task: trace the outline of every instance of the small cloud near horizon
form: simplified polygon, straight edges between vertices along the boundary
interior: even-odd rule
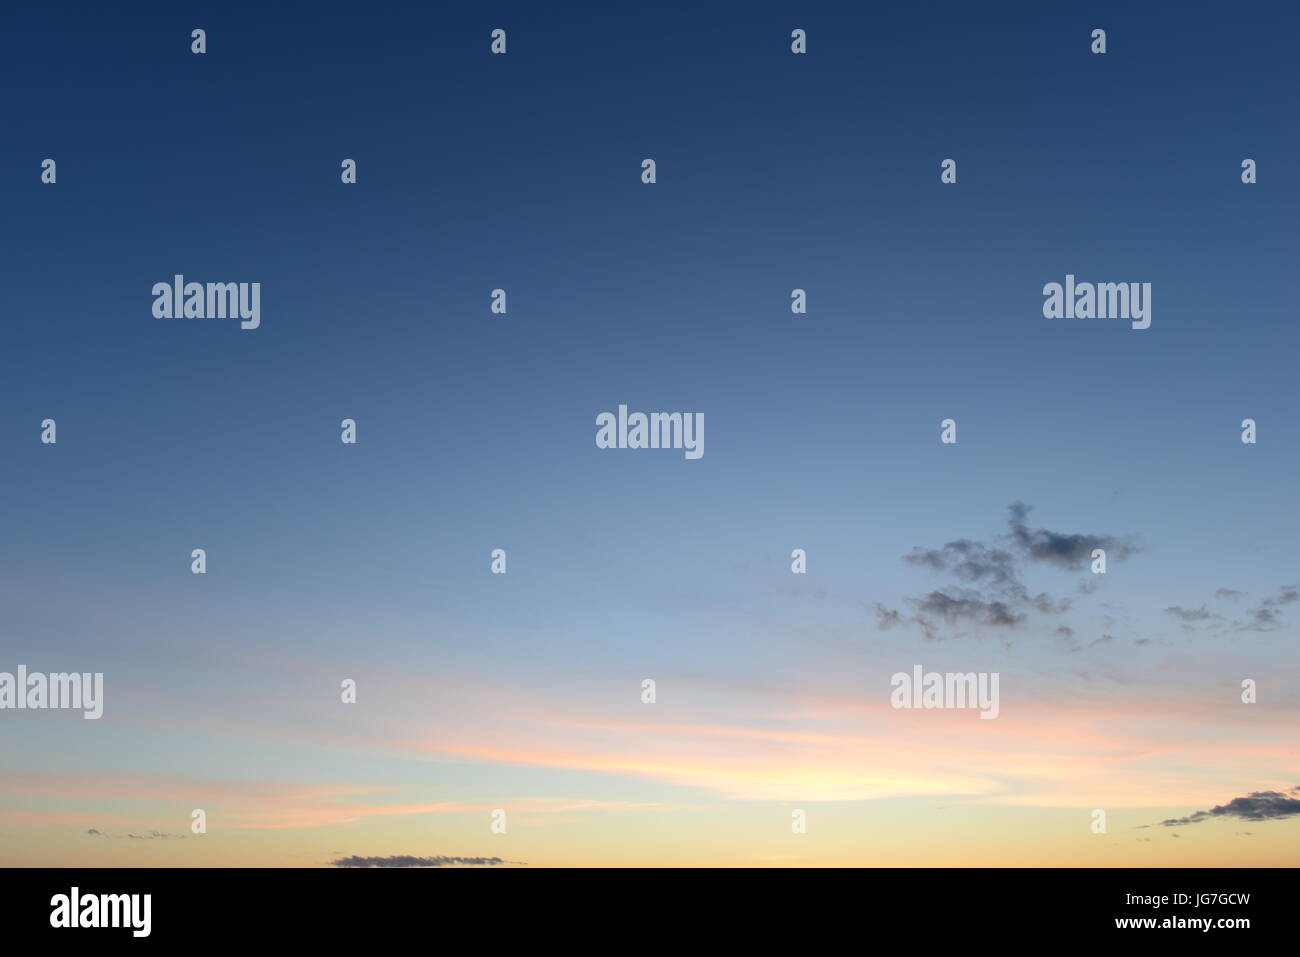
[[[441,856],[423,857],[410,855],[372,856],[366,857],[354,855],[339,858],[330,862],[333,866],[349,868],[388,868],[462,866],[489,866],[505,864],[524,864],[525,862],[506,861],[498,857],[475,857]]]
[[[1168,819],[1160,822],[1161,826],[1169,827],[1187,825],[1218,817],[1226,817],[1249,821],[1275,820],[1300,815],[1300,787],[1295,787],[1286,792],[1272,791],[1253,792],[1245,797],[1237,797],[1227,803],[1208,810],[1197,811],[1187,817]]]

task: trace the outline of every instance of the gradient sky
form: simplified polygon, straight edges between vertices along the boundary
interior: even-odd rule
[[[0,711],[0,864],[323,865],[342,855],[493,855],[530,864],[1293,865],[1300,862],[1300,821],[1218,816],[1179,828],[1158,825],[1250,794],[1299,786],[1296,560],[1295,226],[1300,165],[1295,60],[1300,14],[1282,5],[1007,4],[1001,12],[955,3],[868,10],[859,4],[559,5],[167,5],[8,12],[0,40],[4,348],[1,352],[0,670],[104,671],[106,715]],[[881,625],[877,606],[901,611],[954,579],[902,558],[959,539],[1005,546],[1014,502],[1031,505],[1026,527],[1132,543],[1103,579],[1023,557],[1024,586],[1073,603],[1012,627]],[[152,318],[150,287],[178,272],[195,281],[261,281],[262,326]],[[889,677],[912,668],[1001,673],[1002,715],[891,710]],[[706,414],[706,455],[596,449],[595,415],[618,407]],[[1153,323],[1042,318],[1042,286],[1069,273],[1083,280],[1152,282]],[[506,57],[487,53],[494,27],[510,31]],[[492,288],[509,291],[508,316],[488,313]],[[940,419],[958,420],[958,445],[939,444]],[[809,315],[790,315],[792,288],[808,290]],[[208,834],[189,835],[190,809],[208,811]],[[808,575],[790,574],[790,549],[808,550]],[[1241,679],[1259,680],[1259,703],[1240,704]],[[358,421],[358,445],[339,443],[341,418]],[[488,573],[495,547],[509,550],[508,575]],[[1092,28],[1107,29],[1109,53],[1089,54]],[[808,30],[809,54],[788,52],[793,28]],[[358,160],[357,185],[338,182],[343,157]],[[1242,418],[1258,420],[1259,444],[1240,443]],[[208,54],[190,55],[192,28],[207,29]],[[43,418],[58,420],[58,445],[38,441]],[[39,183],[43,158],[58,160],[58,184]],[[339,702],[341,679],[358,681],[358,704]],[[195,547],[208,550],[208,574],[189,574]],[[808,834],[789,833],[793,808],[808,811]],[[1244,157],[1259,162],[1259,183],[1239,182]],[[1108,834],[1090,833],[1092,809],[1108,810]],[[508,834],[489,832],[493,808],[508,811]],[[946,157],[958,160],[958,184],[938,182]],[[640,183],[642,158],[658,161],[658,183]],[[645,677],[658,681],[658,703],[639,702]]]

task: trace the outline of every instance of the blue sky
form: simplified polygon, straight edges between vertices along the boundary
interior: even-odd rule
[[[1243,660],[1283,675],[1292,632],[1185,632],[1164,608],[1197,607],[1228,587],[1256,602],[1295,582],[1294,262],[1296,13],[1281,6],[1013,4],[998,13],[954,3],[868,11],[853,4],[757,4],[670,9],[494,4],[239,7],[194,5],[18,12],[0,42],[7,120],[0,169],[6,248],[1,437],[5,444],[0,665],[105,671],[113,748],[72,722],[26,720],[0,759],[13,773],[105,771],[324,780],[340,771],[332,752],[278,748],[248,727],[350,729],[335,700],[340,668],[369,691],[399,673],[431,690],[472,686],[487,715],[381,693],[393,727],[468,725],[490,738],[492,693],[636,711],[640,678],[655,674],[684,719],[776,722],[767,692],[877,696],[881,676],[920,660],[944,667],[1017,671],[1085,696],[1103,680],[1194,700],[1200,679],[1235,685]],[[1017,500],[1032,505],[1031,525],[1063,533],[1135,537],[1143,547],[1067,614],[925,640],[913,629],[879,631],[873,605],[900,608],[939,582],[900,556],[962,538],[994,541]],[[664,784],[497,758],[436,780],[451,793],[659,793]],[[706,455],[596,449],[594,416],[618,407],[705,413]],[[178,272],[195,281],[261,281],[262,325],[152,318],[150,287]],[[1153,324],[1042,318],[1042,287],[1065,277],[1153,284]],[[352,776],[419,786],[423,774],[361,745]],[[204,716],[201,756],[164,728],[187,707]],[[1214,781],[1224,800],[1269,778],[1257,769]],[[1113,634],[1108,647],[1071,651],[1053,633],[1063,623],[1084,639]],[[1073,588],[1050,568],[1025,569],[1035,588]],[[807,580],[788,574],[793,547],[808,549]],[[508,549],[509,575],[488,574],[488,552]],[[508,55],[487,54],[492,28],[509,30]],[[189,574],[193,547],[208,549],[209,574]],[[357,446],[338,442],[343,417],[359,422]],[[808,30],[809,54],[789,53],[792,28]],[[509,292],[508,316],[487,311],[495,287]],[[44,417],[58,420],[58,445],[38,443]],[[1088,53],[1094,26],[1108,30],[1107,55]],[[789,313],[794,287],[808,290],[809,315]],[[191,28],[207,29],[208,54],[189,53]],[[1242,418],[1258,420],[1259,444],[1239,442]],[[339,183],[342,158],[358,160],[358,184]],[[957,446],[938,442],[945,417],[958,420]],[[58,184],[39,183],[43,158],[58,160]],[[1244,157],[1259,162],[1258,184],[1239,182]],[[958,160],[957,185],[938,182],[946,157]],[[644,157],[659,164],[654,186],[639,182]]]

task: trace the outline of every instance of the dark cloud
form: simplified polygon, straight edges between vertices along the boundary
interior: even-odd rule
[[[1009,524],[1011,540],[1033,561],[1048,562],[1072,571],[1082,570],[1091,564],[1093,549],[1105,549],[1108,560],[1124,560],[1138,550],[1134,543],[1108,535],[1064,534],[1050,531],[1044,528],[1030,529],[1026,520],[1032,507],[1020,502],[1011,504]]]
[[[988,583],[995,586],[1003,586],[1016,582],[1014,556],[1008,551],[998,548],[991,548],[980,543],[962,539],[947,543],[940,549],[914,548],[912,553],[904,557],[904,561],[928,567],[934,570],[950,572],[961,581],[971,583]]]
[[[1135,545],[1110,535],[1065,534],[1027,525],[1029,506],[1017,501],[1009,507],[1008,533],[986,543],[966,538],[952,540],[937,548],[915,547],[901,558],[905,563],[950,577],[953,583],[906,600],[913,610],[908,614],[876,604],[877,626],[883,630],[905,623],[917,625],[927,639],[937,640],[945,628],[1016,630],[1034,614],[1056,617],[1069,611],[1075,599],[1043,593],[1031,594],[1020,576],[1023,567],[1036,563],[1072,571],[1089,569],[1094,548],[1106,548],[1108,560],[1123,560],[1138,550]],[[1091,575],[1076,587],[1079,595],[1090,595],[1097,585]],[[1057,632],[1070,641],[1073,633]]]
[[[470,857],[442,856],[424,857],[405,855],[361,857],[356,855],[338,858],[330,863],[337,867],[358,868],[371,868],[437,867],[457,865],[484,866],[523,862],[510,862],[497,857]]]
[[[1237,590],[1226,588],[1216,589],[1215,596],[1216,600],[1236,600],[1243,596],[1243,592]]]
[[[938,617],[949,623],[967,622],[994,627],[1016,627],[1027,617],[1022,613],[1016,611],[1004,601],[986,601],[971,592],[959,592],[954,595],[939,591],[932,591],[926,595],[911,601],[921,616]]]
[[[1168,819],[1159,823],[1166,827],[1186,825],[1218,817],[1227,817],[1250,821],[1262,821],[1280,819],[1300,815],[1300,788],[1293,788],[1286,792],[1270,791],[1254,792],[1244,797],[1235,798],[1227,803],[1204,811],[1198,811],[1184,818]]]

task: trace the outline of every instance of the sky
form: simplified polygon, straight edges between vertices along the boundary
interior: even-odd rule
[[[1300,863],[1297,629],[1294,221],[1300,160],[1294,56],[1300,14],[1280,4],[898,4],[693,4],[490,4],[54,5],[6,13],[0,48],[6,127],[0,151],[3,347],[0,351],[0,671],[103,672],[105,713],[0,710],[0,865],[333,866],[352,857],[559,866],[1288,866]],[[152,287],[178,274],[197,282],[260,282],[261,323],[154,317]],[[597,448],[595,417],[619,408],[704,414],[705,452]],[[891,676],[923,670],[1000,675],[1000,714],[891,707]],[[1044,284],[1078,281],[1151,283],[1151,323],[1043,316]],[[1093,547],[1108,551],[1106,574],[1089,570]],[[807,314],[791,313],[791,290],[807,291]],[[507,30],[507,54],[489,52],[495,28]]]

